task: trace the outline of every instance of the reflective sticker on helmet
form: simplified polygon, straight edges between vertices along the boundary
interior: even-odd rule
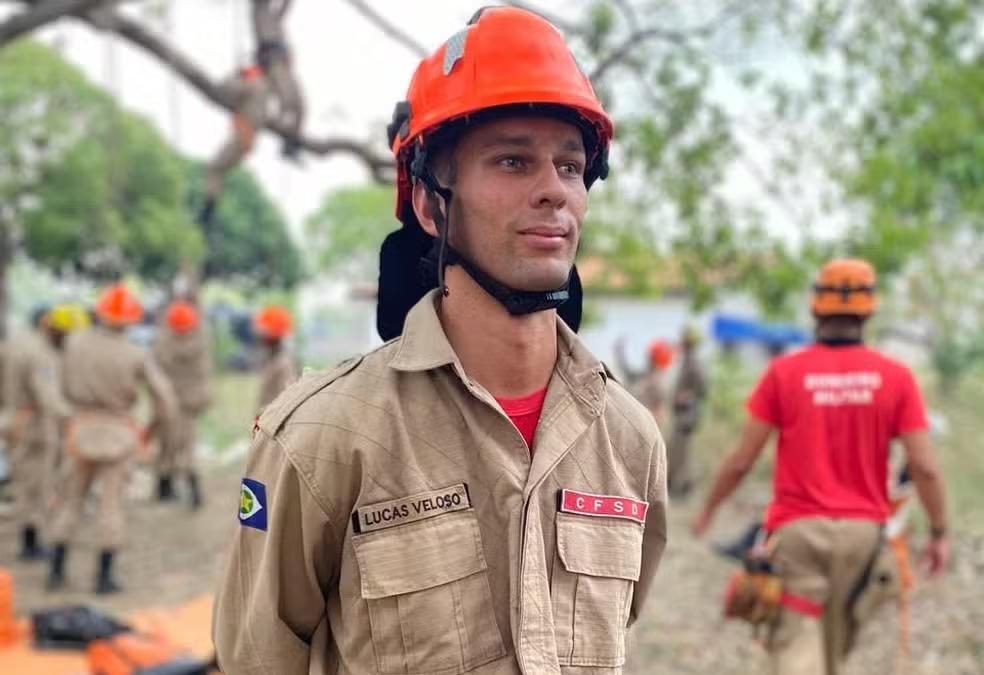
[[[465,28],[454,35],[447,41],[443,65],[443,74],[446,76],[451,73],[455,65],[463,56],[468,32],[469,28]]]

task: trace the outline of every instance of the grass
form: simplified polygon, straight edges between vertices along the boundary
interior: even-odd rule
[[[199,432],[201,440],[214,448],[219,455],[231,446],[242,441],[248,440],[254,417],[258,391],[258,375],[254,373],[220,373],[214,380],[213,404],[200,420]]]

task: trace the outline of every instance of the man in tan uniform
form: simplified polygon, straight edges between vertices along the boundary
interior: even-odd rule
[[[278,101],[279,114],[281,121],[291,130],[291,136],[283,144],[283,155],[292,159],[296,158],[300,148],[298,139],[304,115],[304,99],[293,70],[290,51],[285,37],[284,22],[293,0],[252,0],[252,18],[257,47],[257,62],[266,72]]]
[[[7,403],[10,422],[9,445],[15,501],[16,515],[22,526],[23,541],[20,556],[22,560],[38,560],[46,558],[48,552],[40,543],[39,533],[48,516],[49,482],[56,466],[60,445],[60,427],[71,414],[70,406],[62,394],[59,355],[67,335],[75,329],[85,327],[84,322],[77,322],[70,306],[57,306],[42,317],[37,328],[10,342],[3,383],[4,399]]]
[[[176,395],[178,404],[173,422],[163,437],[157,462],[158,480],[158,499],[162,501],[175,499],[173,477],[176,472],[188,479],[192,509],[201,507],[202,497],[194,458],[197,419],[210,405],[212,393],[212,363],[209,339],[205,326],[200,319],[198,309],[191,303],[179,300],[171,303],[159,327],[153,350],[155,359],[169,380]]]
[[[260,65],[254,65],[240,70],[236,75],[225,80],[222,85],[225,96],[234,102],[235,113],[233,114],[231,134],[216,156],[205,166],[205,201],[198,220],[203,226],[210,223],[222,189],[225,176],[239,165],[254,147],[256,133],[266,124],[269,99],[269,86],[265,72]]]
[[[682,359],[673,393],[672,410],[673,414],[672,433],[667,445],[668,469],[668,486],[671,495],[685,497],[692,489],[691,462],[691,440],[698,427],[703,402],[707,395],[707,378],[703,367],[698,358],[697,349],[700,339],[698,330],[693,326],[684,327],[681,343]]]
[[[297,373],[289,352],[286,348],[285,341],[293,329],[293,322],[290,314],[285,308],[277,306],[267,306],[260,310],[254,318],[254,329],[265,349],[265,361],[260,371],[257,415],[285,389],[297,379]]]
[[[74,465],[66,490],[65,499],[56,516],[51,537],[56,544],[49,575],[48,588],[60,589],[65,583],[64,568],[69,541],[76,531],[86,498],[95,482],[100,484],[99,526],[100,556],[96,592],[102,594],[122,590],[113,575],[114,556],[123,543],[124,525],[123,499],[129,462],[147,441],[146,435],[132,415],[141,384],[150,392],[156,419],[164,421],[151,426],[166,429],[175,409],[174,394],[166,378],[143,349],[129,341],[124,332],[126,327],[140,321],[144,310],[125,285],[109,287],[95,308],[101,325],[72,337],[65,348],[63,379],[66,396],[75,409],[65,435],[65,448]]]
[[[622,372],[627,387],[633,394],[650,412],[662,429],[666,421],[667,393],[666,370],[671,366],[673,359],[673,349],[665,340],[657,339],[650,342],[647,353],[649,363],[647,369],[635,372],[628,363],[624,351],[624,343],[621,339],[616,346],[615,355],[619,370]]]
[[[309,374],[279,397],[259,418],[241,490],[240,522],[214,613],[214,636],[219,665],[227,673],[385,673],[500,674],[619,673],[624,662],[627,628],[639,617],[666,542],[665,450],[652,416],[615,382],[575,336],[581,300],[570,281],[590,184],[604,175],[613,127],[559,32],[539,16],[515,8],[488,8],[418,67],[405,104],[397,106],[391,137],[399,164],[399,206],[403,227],[383,244],[377,324],[384,339],[400,335],[379,349],[330,373]],[[420,255],[427,252],[427,285],[419,285]]]

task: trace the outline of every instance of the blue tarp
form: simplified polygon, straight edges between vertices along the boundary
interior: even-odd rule
[[[750,342],[774,345],[792,345],[805,344],[812,341],[812,336],[806,331],[795,325],[763,322],[752,318],[718,314],[712,318],[712,335],[718,342],[727,343],[735,343]]]

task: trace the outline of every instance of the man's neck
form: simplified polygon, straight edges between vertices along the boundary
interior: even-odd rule
[[[441,322],[448,339],[468,376],[480,384],[493,396],[499,398],[518,398],[542,389],[547,386],[556,362],[557,350],[556,312],[551,310],[520,316],[511,316],[501,304],[483,290],[457,265],[446,269],[446,282],[449,288],[449,296],[441,299],[439,310]]]

